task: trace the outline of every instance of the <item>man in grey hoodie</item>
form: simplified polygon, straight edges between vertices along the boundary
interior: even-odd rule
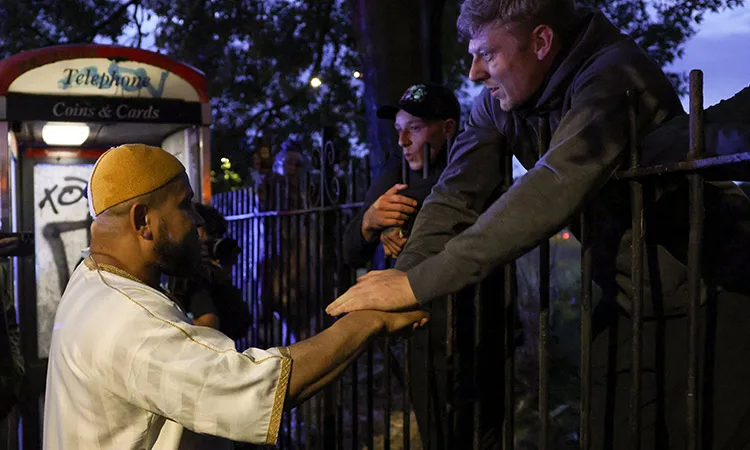
[[[645,137],[662,124],[685,115],[676,92],[660,67],[599,12],[576,11],[572,0],[465,0],[457,26],[470,37],[469,52],[474,56],[469,78],[486,86],[475,102],[464,132],[459,135],[450,153],[448,166],[422,208],[396,269],[369,274],[326,309],[332,316],[363,308],[398,310],[414,308],[484,279],[490,271],[522,255],[567,225],[580,237],[579,211],[588,206],[595,279],[604,292],[594,311],[591,430],[593,449],[629,448],[628,412],[630,377],[630,205],[627,185],[612,178],[627,157],[629,124],[627,90],[635,93],[637,134],[644,161],[664,160],[660,147],[667,139]],[[702,277],[706,288],[699,319],[707,325],[701,336],[707,358],[702,359],[703,422],[702,435],[706,448],[746,448],[750,440],[750,370],[744,360],[750,349],[750,337],[744,322],[750,314],[749,285],[741,278],[750,272],[750,202],[734,185],[710,182],[705,188],[706,225]],[[643,340],[642,449],[685,448],[687,440],[685,394],[687,375],[687,182],[666,177],[646,185],[646,213],[647,226]],[[513,153],[529,171],[500,197],[504,153]],[[537,142],[540,130],[551,136],[546,154],[539,156]],[[672,153],[672,160],[685,158],[686,149]]]

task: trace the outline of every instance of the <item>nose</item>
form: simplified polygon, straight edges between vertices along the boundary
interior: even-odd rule
[[[411,144],[410,136],[408,132],[408,130],[402,130],[399,134],[399,136],[398,143],[400,147],[405,148],[409,147]]]
[[[484,80],[488,78],[487,72],[484,66],[485,64],[484,60],[477,56],[473,56],[472,63],[469,74],[469,79],[475,82]]]

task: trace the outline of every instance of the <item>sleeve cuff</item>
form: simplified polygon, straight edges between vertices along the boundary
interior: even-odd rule
[[[456,292],[472,282],[471,274],[459,269],[467,263],[456,260],[447,250],[429,258],[407,271],[407,277],[413,292],[419,304],[424,305],[429,304],[433,299]]]
[[[277,353],[281,356],[282,360],[274,396],[274,401],[267,433],[266,440],[266,445],[276,445],[277,441],[285,403],[291,371],[292,363],[291,353],[287,347],[278,347],[274,349],[269,349],[269,353]]]

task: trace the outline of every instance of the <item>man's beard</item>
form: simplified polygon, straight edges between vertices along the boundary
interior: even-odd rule
[[[160,223],[160,240],[155,244],[156,262],[161,272],[170,276],[183,277],[193,276],[199,272],[201,258],[197,232],[194,227],[190,232],[189,231],[181,241],[177,242],[170,241],[167,237],[169,233],[167,232],[165,222]]]

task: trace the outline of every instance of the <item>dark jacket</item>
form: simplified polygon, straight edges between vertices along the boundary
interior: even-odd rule
[[[684,113],[677,95],[661,68],[628,37],[621,33],[599,12],[589,12],[582,16],[579,30],[558,55],[545,83],[527,106],[505,113],[485,88],[476,100],[464,132],[459,135],[450,153],[448,166],[418,216],[412,235],[395,267],[407,271],[410,284],[420,304],[478,282],[495,267],[512,261],[572,222],[571,230],[579,237],[579,225],[575,220],[584,206],[590,206],[594,276],[607,298],[616,299],[627,309],[630,290],[630,205],[628,184],[612,180],[613,173],[624,166],[628,148],[627,90],[637,93],[636,127],[639,141],[664,122]],[[680,309],[685,302],[687,225],[686,201],[678,200],[686,185],[664,179],[648,193],[647,223],[657,225],[650,233],[646,278],[658,279],[666,309]],[[505,151],[511,151],[528,170],[504,195],[492,200],[502,183],[501,163]],[[540,124],[550,131],[549,149],[540,159],[537,148],[537,135]],[[746,198],[733,197],[729,202],[740,216],[747,210]],[[706,193],[709,198],[723,197],[721,189]]]
[[[372,242],[367,242],[362,235],[361,228],[364,215],[368,208],[382,195],[395,184],[402,183],[402,163],[400,158],[393,158],[381,171],[369,187],[364,200],[364,204],[348,225],[344,237],[344,259],[347,264],[363,265],[371,260],[380,241],[376,239]],[[422,204],[439,178],[446,165],[446,152],[444,148],[439,154],[434,164],[429,171],[428,177],[424,179],[421,171],[407,170],[407,180],[408,187],[399,193],[418,201],[418,209]],[[410,220],[406,226],[412,225]]]

